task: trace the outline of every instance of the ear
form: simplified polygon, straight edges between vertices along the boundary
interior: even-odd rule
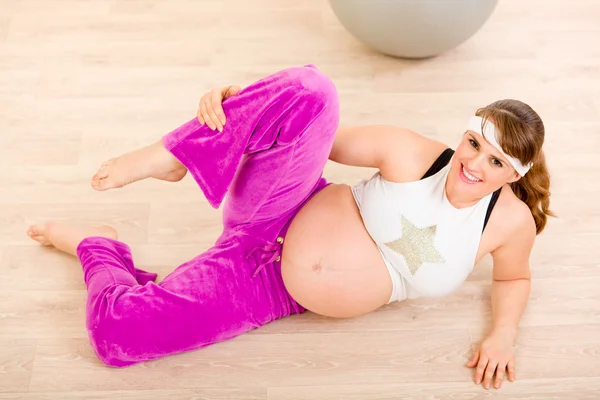
[[[518,181],[521,177],[516,171],[513,176],[507,183],[512,183]]]

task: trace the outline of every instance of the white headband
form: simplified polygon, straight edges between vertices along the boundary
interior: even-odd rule
[[[524,165],[517,159],[510,156],[505,153],[497,141],[495,127],[490,121],[486,121],[485,129],[482,133],[482,127],[483,119],[478,116],[472,116],[469,120],[467,130],[473,131],[481,135],[503,155],[520,175],[523,176],[526,174],[533,164],[531,163]]]

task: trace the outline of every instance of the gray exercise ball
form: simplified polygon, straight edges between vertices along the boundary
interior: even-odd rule
[[[435,56],[456,47],[474,35],[486,22],[497,5],[498,0],[329,0],[335,15],[346,30],[357,39],[366,45],[384,54],[404,58],[425,58]]]

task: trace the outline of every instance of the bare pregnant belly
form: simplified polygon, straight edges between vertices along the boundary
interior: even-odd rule
[[[332,184],[322,190],[306,203],[293,220],[287,232],[282,255],[282,277],[287,289],[295,300],[309,310],[322,315],[339,318],[358,316],[375,310],[388,302],[392,289],[392,282],[386,267],[374,242],[366,231],[349,186]]]

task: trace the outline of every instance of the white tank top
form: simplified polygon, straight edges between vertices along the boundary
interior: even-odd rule
[[[487,210],[493,194],[486,196],[473,206],[458,209],[451,205],[446,195],[445,186],[451,162],[432,175],[417,181],[402,183],[391,182],[384,179],[379,171],[367,180],[363,180],[351,188],[367,231],[375,242],[395,282],[393,295],[390,301],[428,297],[444,296],[454,291],[462,284],[473,269],[483,229]]]

